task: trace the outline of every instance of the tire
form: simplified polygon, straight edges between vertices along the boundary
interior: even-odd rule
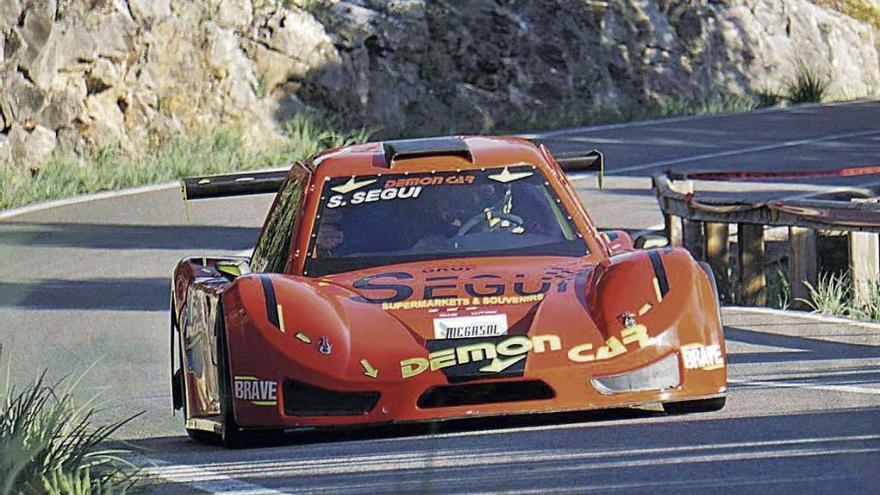
[[[682,414],[719,411],[725,407],[726,403],[726,397],[717,397],[713,398],[675,402],[663,403],[664,412],[671,414]]]
[[[211,445],[219,445],[221,441],[220,436],[215,433],[196,429],[186,428],[186,423],[188,411],[187,408],[187,400],[185,384],[185,376],[183,368],[184,364],[183,353],[183,339],[178,327],[178,357],[181,367],[175,374],[175,378],[179,380],[179,385],[182,395],[182,408],[184,425],[187,434],[194,442]]]
[[[172,330],[177,336],[178,343],[177,348],[178,360],[181,367],[172,374],[173,387],[178,387],[181,395],[181,408],[185,430],[189,438],[198,443],[212,445],[219,445],[221,441],[220,435],[208,431],[186,428],[187,414],[188,416],[185,382],[183,347],[183,336],[180,331],[180,327],[177,321],[176,314],[172,306]]]
[[[700,267],[706,274],[709,279],[711,287],[716,298],[716,302],[720,309],[721,303],[716,278],[714,272],[712,268],[709,264],[705,262],[699,261],[698,264]]]
[[[220,412],[222,427],[221,438],[223,446],[230,449],[246,448],[253,445],[256,439],[245,432],[235,423],[232,392],[232,379],[229,366],[229,356],[227,348],[227,337],[225,327],[225,321],[222,305],[218,304],[215,328],[218,351],[218,378],[220,398]]]

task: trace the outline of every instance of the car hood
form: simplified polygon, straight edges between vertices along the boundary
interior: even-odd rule
[[[560,326],[579,326],[589,340],[604,341],[589,315],[584,297],[586,281],[592,267],[581,258],[547,257],[513,258],[487,258],[408,263],[320,278],[318,284],[332,284],[354,293],[356,302],[372,306],[391,315],[410,331],[417,340],[424,342],[436,339],[467,338],[557,332]]]

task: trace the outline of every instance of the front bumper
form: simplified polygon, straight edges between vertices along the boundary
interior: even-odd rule
[[[726,393],[726,367],[709,370],[686,368],[679,352],[674,352],[630,372],[636,376],[645,368],[667,367],[673,361],[679,378],[677,385],[653,389],[642,388],[609,390],[607,377],[601,377],[588,367],[574,367],[528,372],[521,378],[484,380],[455,384],[420,381],[395,380],[351,383],[343,383],[326,380],[319,384],[286,377],[282,378],[275,403],[260,404],[256,401],[236,400],[234,405],[236,421],[241,427],[291,429],[306,427],[364,425],[394,422],[427,421],[484,416],[545,413],[622,407],[714,397]],[[620,382],[621,373],[610,376]],[[639,385],[645,382],[637,380],[632,384]]]

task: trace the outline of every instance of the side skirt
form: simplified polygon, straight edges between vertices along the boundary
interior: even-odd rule
[[[199,418],[191,418],[186,420],[185,428],[194,430],[205,431],[218,434],[222,433],[222,424],[219,419]]]

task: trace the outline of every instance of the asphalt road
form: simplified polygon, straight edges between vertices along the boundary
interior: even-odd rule
[[[101,392],[102,418],[115,419],[145,411],[120,432],[159,476],[155,489],[164,493],[193,491],[266,493],[289,492],[490,492],[525,493],[555,491],[681,492],[880,493],[876,472],[880,455],[880,328],[731,309],[724,312],[731,357],[731,400],[721,413],[685,416],[620,411],[541,418],[454,423],[443,426],[286,437],[270,448],[230,452],[194,444],[182,436],[181,419],[169,415],[167,315],[170,270],[181,256],[196,254],[224,254],[250,248],[271,198],[241,198],[192,204],[187,219],[178,192],[171,188],[70,204],[0,219],[0,333],[4,364],[10,360],[12,383],[24,383],[45,368],[53,380],[91,368],[76,390],[83,399]],[[880,102],[846,104],[570,130],[543,137],[555,152],[579,151],[596,145],[606,152],[610,176],[606,193],[597,193],[592,176],[574,180],[599,226],[645,229],[661,222],[646,175],[669,166],[681,170],[828,168],[880,163]],[[806,186],[778,194],[802,194],[813,190]],[[855,185],[840,179],[824,181],[824,185]]]

